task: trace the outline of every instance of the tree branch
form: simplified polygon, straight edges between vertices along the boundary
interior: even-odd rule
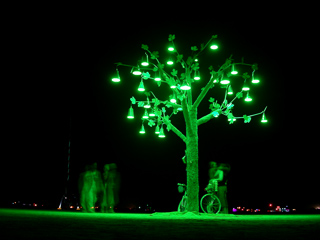
[[[190,73],[188,68],[185,73],[186,75],[186,81],[189,85],[191,88],[191,89],[187,91],[187,96],[188,100],[187,103],[188,107],[190,106],[191,108],[192,104],[192,93],[193,89],[192,88],[192,84],[190,78],[191,71]]]
[[[211,78],[206,86],[202,91],[195,102],[192,107],[194,108],[198,108],[198,107],[203,99],[206,95],[212,86],[214,80],[217,76],[219,74],[215,73],[217,74],[211,76]]]
[[[197,124],[198,126],[203,124],[209,121],[214,118],[213,114],[211,113],[197,120]]]
[[[183,113],[187,129],[192,129],[191,124],[191,119],[190,119],[188,106],[186,98],[184,98],[182,102]]]
[[[196,58],[201,54],[203,50],[205,50],[210,43],[215,37],[213,35],[211,38],[201,50],[200,48],[200,52],[199,52],[195,55],[195,59]]]
[[[174,133],[178,136],[185,142],[186,142],[186,136],[179,130],[169,121],[165,121],[167,122],[163,122],[168,126],[169,126]]]

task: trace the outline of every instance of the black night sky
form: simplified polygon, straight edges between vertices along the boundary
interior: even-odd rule
[[[232,53],[234,60],[240,62],[242,57],[248,63],[259,63],[259,69],[256,73],[262,83],[251,92],[254,100],[251,104],[235,103],[235,109],[240,115],[260,112],[268,105],[267,115],[269,123],[264,125],[260,123],[260,117],[253,118],[250,124],[245,124],[241,120],[230,126],[224,117],[214,119],[199,127],[199,169],[201,196],[207,181],[208,161],[227,162],[231,164],[231,172],[229,182],[229,207],[243,206],[262,208],[269,203],[297,206],[307,206],[320,203],[316,190],[319,184],[319,167],[318,152],[315,148],[318,132],[316,110],[305,110],[312,101],[306,93],[313,87],[306,84],[305,68],[309,67],[311,36],[307,30],[299,30],[299,38],[293,25],[286,22],[245,24],[212,21],[200,22],[187,22],[133,24],[124,26],[120,23],[111,23],[107,20],[98,24],[93,21],[54,23],[32,27],[26,25],[17,30],[10,44],[7,66],[9,73],[10,91],[4,109],[5,146],[2,156],[3,202],[18,201],[40,201],[57,205],[64,191],[67,175],[67,155],[69,136],[71,136],[71,155],[69,191],[77,194],[77,180],[85,165],[97,162],[101,171],[104,164],[115,162],[121,174],[121,186],[120,201],[123,206],[151,204],[158,210],[175,211],[181,196],[177,190],[176,183],[186,181],[185,166],[181,160],[185,149],[183,142],[172,132],[166,132],[166,139],[160,139],[154,135],[154,128],[146,127],[146,135],[140,135],[141,120],[137,117],[132,121],[126,118],[132,95],[138,100],[144,100],[145,96],[137,91],[140,78],[132,76],[129,68],[119,67],[122,80],[119,84],[112,83],[111,78],[115,71],[114,63],[119,62],[135,65],[144,54],[140,44],[148,44],[151,50],[160,52],[160,60],[169,55],[165,50],[169,34],[175,34],[178,51],[186,58],[191,54],[190,47],[204,43],[217,33],[220,49],[214,53],[208,49],[201,57],[204,66],[213,65],[216,70]],[[199,118],[209,113],[207,97],[219,98],[224,90],[216,88],[211,90],[199,108]],[[145,85],[160,98],[170,93],[164,85],[159,88],[151,81]],[[179,115],[172,117],[173,123],[184,133],[184,123]],[[200,72],[206,73],[210,71],[200,64]],[[293,42],[299,42],[304,48],[297,49]],[[198,84],[200,88],[204,86],[206,79],[202,79]],[[136,116],[143,113],[141,109],[135,108]]]

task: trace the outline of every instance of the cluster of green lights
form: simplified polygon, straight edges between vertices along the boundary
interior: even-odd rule
[[[146,60],[144,57],[141,61],[141,66],[143,67],[147,67],[150,65],[147,54],[146,56]],[[142,75],[142,73],[139,67],[135,67],[134,69],[133,67],[132,73],[133,75],[140,76]],[[118,69],[117,70],[117,75],[112,78],[112,82],[116,82],[117,83],[121,81],[121,80]],[[176,52],[176,50],[173,44],[170,44],[168,48],[168,51],[172,53]],[[197,81],[201,79],[199,72],[200,71],[196,71],[193,79]],[[217,44],[216,43],[212,43],[209,49],[216,50],[219,48]],[[170,57],[166,63],[170,66],[174,65],[174,61]],[[160,74],[158,72],[158,75],[153,79],[156,81],[162,81]],[[184,85],[179,89],[186,90],[190,90],[190,87],[186,85]],[[142,87],[141,89],[139,85],[139,90],[137,91],[144,91]],[[171,86],[171,88],[176,88],[176,86]],[[198,62],[198,59],[195,59],[195,62]]]
[[[157,134],[159,138],[164,138],[166,137],[164,131],[163,127],[162,125],[161,130],[158,124],[155,131],[156,136]],[[146,134],[145,128],[143,123],[139,132],[141,134]]]
[[[242,91],[246,93],[246,98],[244,99],[246,102],[250,102],[253,100],[249,93],[250,89],[250,87],[247,81],[248,75],[247,75],[244,82],[242,89]],[[229,79],[223,78],[222,79],[220,82],[221,86],[226,88],[228,89],[227,94],[229,95],[233,95],[234,93],[233,89],[231,85],[231,81]],[[228,76],[237,76],[239,73],[237,69],[235,68],[235,64],[232,64],[231,66],[230,75]],[[257,84],[261,82],[259,81],[261,80],[254,78],[254,71],[252,74],[252,79],[251,83],[253,84]],[[215,83],[219,82],[217,81],[219,80],[215,80]]]
[[[148,103],[144,105],[145,111],[143,117],[142,115],[142,119],[146,120],[150,118],[151,117],[155,117],[156,115],[153,111],[149,114],[147,110],[147,109],[151,108],[151,107],[150,103]],[[162,125],[161,129],[158,124],[156,127],[155,134],[157,134],[159,138],[165,138],[165,135],[164,130]],[[134,110],[132,106],[129,109],[127,117],[129,119],[134,119]],[[139,132],[140,134],[144,134],[146,133],[145,128],[143,123]]]
[[[250,79],[252,84],[258,84],[261,80],[254,78],[254,73],[256,69],[252,64],[253,71],[251,79],[246,73],[240,76],[237,65],[248,65],[250,64],[238,63],[234,63],[230,62],[227,68],[228,72],[227,77],[222,76],[221,78],[214,80],[213,84],[220,82],[220,86],[227,89],[226,95],[233,95],[234,93],[231,83],[235,81],[229,77],[241,77],[245,78],[241,93],[237,93],[236,97],[240,98],[244,97],[244,102],[252,102],[253,100],[250,94],[250,81],[246,81]],[[158,58],[158,52],[150,52],[147,45],[142,45],[142,47],[146,52],[146,56],[141,60],[137,66],[130,66],[132,68],[131,73],[136,76],[141,76],[141,80],[138,89],[139,92],[145,92],[144,80],[152,79],[156,82],[160,82],[163,81],[163,77],[167,79],[166,74],[162,75],[162,71],[157,69],[159,65],[156,65],[149,61],[147,51],[148,51],[152,59],[156,59],[160,65]],[[151,105],[148,103],[143,106],[145,109],[144,114],[142,117],[143,122],[139,134],[145,134],[146,132],[144,122],[149,121],[149,126],[157,126],[155,132],[160,138],[165,138],[163,124],[160,120],[157,125],[156,125],[157,121],[153,118],[156,116],[155,110],[150,111]],[[170,88],[173,89],[177,88],[180,90],[187,91],[191,89],[189,81],[184,80],[178,84],[168,81]],[[232,123],[241,117],[234,118],[231,113],[223,112],[222,107],[221,109],[211,112],[215,118],[222,114],[228,116],[228,121]],[[199,59],[196,57],[192,59],[196,65],[196,68],[191,67],[194,71],[192,77],[195,82],[201,80],[201,76],[197,66]],[[182,56],[177,51],[173,42],[173,37],[170,41],[171,35],[169,37],[170,44],[167,48],[169,53],[177,53],[178,57]],[[244,117],[245,123],[249,123],[252,116],[262,115],[261,123],[267,123],[268,121],[264,111],[261,113],[249,116],[249,120]],[[170,95],[169,100],[173,104],[177,103],[177,97],[174,90],[173,95]],[[112,82],[120,82],[121,80],[118,69],[117,68],[116,76],[112,78]],[[130,119],[134,119],[134,111],[132,105],[129,110],[127,118]],[[166,63],[169,67],[175,64],[175,61],[170,55]],[[219,47],[215,41],[209,45],[205,45],[210,47],[211,50],[217,50]],[[155,73],[154,77],[150,77],[150,73],[145,71],[153,68]],[[192,47],[192,51],[198,51],[197,47]],[[178,73],[172,73],[173,77]],[[174,68],[172,72],[177,72]],[[179,62],[179,58],[177,58],[177,62]],[[180,112],[182,109],[178,109]],[[186,63],[192,65],[188,62]],[[130,65],[123,65],[126,66]]]

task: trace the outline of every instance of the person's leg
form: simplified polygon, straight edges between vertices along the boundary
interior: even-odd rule
[[[221,208],[220,213],[228,213],[227,205],[226,192],[226,186],[220,186],[218,187],[218,191],[217,195],[221,203]]]
[[[82,205],[82,210],[83,212],[87,212],[86,198],[85,200],[86,195],[84,190],[81,191],[80,202],[81,207]]]
[[[87,211],[92,213],[95,212],[94,205],[94,194],[92,190],[90,190],[89,192],[88,190],[87,199],[87,209],[88,207]]]

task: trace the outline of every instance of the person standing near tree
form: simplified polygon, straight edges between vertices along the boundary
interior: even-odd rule
[[[105,164],[102,176],[103,184],[103,192],[101,204],[101,212],[106,213],[108,212],[108,208],[107,195],[107,183],[109,175],[109,164]]]
[[[217,163],[213,161],[210,161],[209,164],[209,173],[208,171],[209,177],[209,186],[210,184],[212,188],[213,186],[214,191],[216,191],[219,189],[215,188],[218,186],[218,182],[223,180],[223,173],[222,171],[218,169]]]
[[[114,162],[110,164],[106,164],[104,167],[103,180],[103,191],[104,191],[103,195],[102,208],[102,212],[114,213],[114,207],[118,204],[119,200],[120,177],[120,176],[117,170],[117,166]]]
[[[224,214],[228,214],[228,210],[227,191],[227,185],[228,175],[230,171],[230,164],[226,163],[220,163],[218,167],[218,171],[222,172],[222,179],[220,175],[220,177],[218,183],[218,190],[217,195],[221,203],[221,210],[220,212]]]
[[[84,172],[80,174],[78,183],[80,196],[80,204],[82,207],[82,211],[85,212],[92,212],[94,211],[92,207],[93,200],[92,189],[93,185],[93,181],[92,166],[88,165],[85,166],[85,170]]]
[[[95,206],[98,200],[98,196],[100,196],[103,189],[102,184],[101,174],[99,170],[97,168],[97,164],[95,161],[92,166],[92,176],[93,180],[92,187],[90,192],[92,204],[91,202],[92,207],[93,205],[93,210],[95,210]]]

